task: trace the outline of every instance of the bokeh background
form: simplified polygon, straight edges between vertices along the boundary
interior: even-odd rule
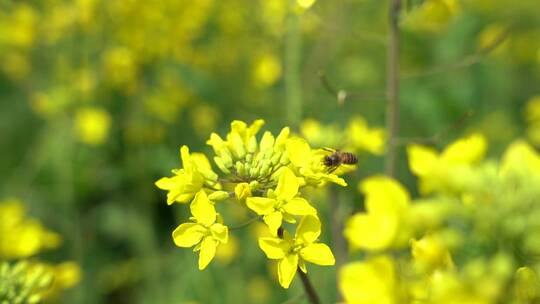
[[[178,147],[185,143],[194,151],[210,152],[205,142],[211,132],[225,133],[232,118],[250,121],[263,117],[269,130],[276,132],[285,125],[298,132],[320,125],[340,136],[351,119],[362,117],[372,126],[384,128],[387,36],[387,1],[371,0],[254,0],[141,1],[131,0],[59,0],[21,1],[0,0],[0,201],[17,200],[27,213],[63,239],[55,250],[41,250],[30,256],[54,263],[71,259],[82,269],[78,283],[50,301],[62,303],[280,303],[302,295],[302,286],[295,283],[287,292],[278,286],[271,266],[256,245],[257,225],[235,232],[233,239],[204,273],[196,269],[196,256],[188,249],[175,248],[170,233],[188,215],[182,206],[166,206],[165,193],[153,186],[155,181],[180,165]],[[532,114],[540,108],[540,67],[540,3],[535,0],[506,1],[502,0],[406,0],[399,24],[402,32],[401,69],[401,124],[399,135],[405,139],[437,137],[439,147],[455,139],[457,135],[472,130],[483,132],[490,143],[489,153],[496,155],[515,137],[526,137],[533,144],[540,145],[540,124]],[[359,170],[347,178],[351,187],[339,191],[340,203],[352,211],[362,200],[355,186],[358,179],[384,170],[381,155],[361,154]],[[313,280],[325,304],[336,298],[335,268],[313,268]],[[415,182],[407,167],[404,149],[399,148],[398,178],[415,194]],[[317,195],[323,214],[323,222],[330,221],[325,193]],[[336,239],[327,230],[323,238],[332,246]],[[339,90],[347,91],[347,97],[339,99],[334,94]]]

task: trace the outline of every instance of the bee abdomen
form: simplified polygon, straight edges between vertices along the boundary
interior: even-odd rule
[[[349,152],[343,152],[342,157],[342,161],[344,164],[348,164],[350,165],[355,164],[359,161],[358,160],[357,156]]]

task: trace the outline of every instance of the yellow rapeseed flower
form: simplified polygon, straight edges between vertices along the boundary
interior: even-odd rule
[[[175,244],[180,247],[190,247],[195,246],[195,251],[199,251],[199,269],[204,270],[214,257],[219,244],[228,242],[228,228],[218,221],[218,216],[212,203],[204,191],[200,190],[196,195],[190,207],[194,222],[186,223],[180,225],[174,230],[172,235]]]
[[[180,152],[182,163],[182,169],[176,169],[172,171],[174,175],[173,177],[163,177],[155,183],[158,188],[168,191],[167,198],[167,202],[169,205],[175,202],[184,203],[189,203],[194,196],[206,185],[213,186],[220,186],[217,182],[217,174],[213,172],[209,162],[204,154],[194,153],[190,155],[188,146],[182,146]]]
[[[103,109],[92,107],[83,107],[78,110],[75,117],[75,128],[76,134],[80,141],[86,144],[95,146],[103,144],[106,140],[108,135],[111,123],[111,117],[109,113]]]
[[[451,192],[471,186],[472,170],[472,166],[479,163],[483,158],[485,154],[487,146],[486,138],[480,134],[476,133],[460,139],[447,146],[440,154],[434,149],[420,145],[414,144],[407,147],[407,152],[409,160],[409,166],[411,170],[419,179],[419,189],[422,194],[429,194],[436,191]]]
[[[409,205],[409,195],[403,186],[396,181],[390,178],[382,176],[375,176],[367,179],[360,183],[360,189],[364,194],[366,198],[365,203],[366,212],[358,213],[354,215],[347,221],[344,233],[352,248],[378,251],[386,249],[394,245],[403,238],[398,234],[406,232],[402,224],[405,213]]]
[[[280,284],[283,288],[288,288],[294,277],[298,268],[305,273],[307,272],[305,261],[320,265],[326,266],[335,264],[335,260],[330,248],[326,245],[317,241],[321,231],[321,224],[318,218],[312,215],[307,215],[301,221],[296,230],[295,238],[292,238],[285,230],[283,238],[275,237],[267,237],[259,239],[259,246],[264,252],[269,259],[278,260],[278,276]]]
[[[399,303],[396,298],[397,288],[398,288],[394,262],[389,256],[383,255],[373,257],[361,262],[353,262],[342,267],[339,272],[339,287],[343,295],[346,304],[392,304]]]
[[[298,179],[290,169],[284,168],[281,174],[275,192],[271,188],[265,197],[250,197],[246,199],[247,206],[258,214],[263,216],[263,219],[270,229],[272,233],[277,233],[278,228],[282,226],[282,221],[285,220],[292,223],[296,222],[293,216],[316,215],[317,211],[309,203],[306,199],[298,196],[298,192],[300,184]]]
[[[344,180],[333,173],[328,173],[328,169],[324,164],[323,157],[329,153],[322,150],[312,150],[309,145],[304,139],[298,137],[287,139],[286,147],[290,160],[295,169],[304,179],[306,184],[317,186],[321,186],[329,182],[335,183],[341,186],[347,186],[347,184]]]

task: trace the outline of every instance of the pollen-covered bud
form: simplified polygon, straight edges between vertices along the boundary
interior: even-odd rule
[[[221,201],[226,199],[229,198],[229,193],[225,191],[216,191],[208,195],[208,199],[212,201]]]
[[[241,201],[245,200],[247,197],[251,197],[252,195],[250,184],[246,183],[240,183],[236,185],[235,190],[235,195],[238,200]]]

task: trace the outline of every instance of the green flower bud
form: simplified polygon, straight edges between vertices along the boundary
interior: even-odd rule
[[[212,201],[221,201],[229,198],[229,193],[225,191],[216,191],[207,196]]]
[[[280,159],[280,164],[285,165],[289,164],[290,162],[288,155],[289,154],[285,151],[282,155]]]
[[[249,184],[250,189],[253,191],[258,189],[260,185],[258,181],[254,180],[255,181],[251,181]]]
[[[271,167],[269,163],[265,163],[261,166],[260,175],[262,176],[266,176],[270,173],[270,169]]]
[[[258,176],[259,172],[258,168],[256,167],[251,167],[249,171],[250,178],[251,176],[252,178]]]
[[[247,146],[247,151],[250,153],[255,153],[258,147],[256,138],[254,137],[256,136],[252,136],[248,139]]]
[[[246,172],[245,167],[243,163],[239,161],[237,161],[235,166],[237,174],[244,176],[246,175]]]
[[[231,154],[229,150],[227,149],[223,149],[223,150],[225,152],[218,154],[226,168],[230,168],[233,166],[233,162]]]
[[[275,153],[272,157],[271,160],[272,165],[275,165],[279,163],[281,156],[282,153],[280,152]]]
[[[226,174],[230,174],[230,171],[224,163],[223,159],[217,156],[215,158],[214,156],[214,161],[217,166],[222,172]]]

